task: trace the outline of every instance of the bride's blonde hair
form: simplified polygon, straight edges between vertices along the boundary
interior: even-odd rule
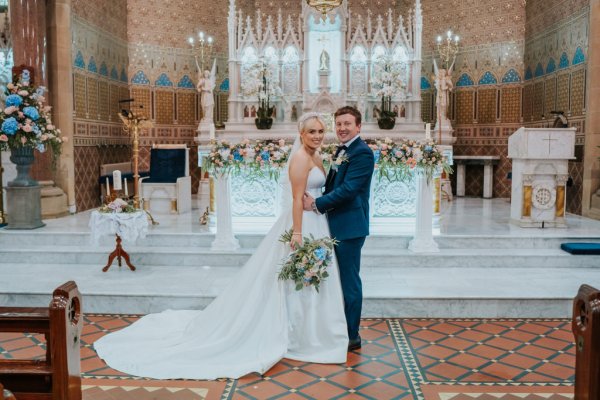
[[[322,126],[324,130],[326,128],[326,124],[322,117],[321,117],[320,113],[314,112],[309,112],[304,114],[300,117],[300,118],[298,122],[298,132],[299,134],[305,130],[306,128],[307,123],[312,120],[317,120]]]

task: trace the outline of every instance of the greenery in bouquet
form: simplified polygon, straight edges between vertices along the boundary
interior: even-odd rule
[[[244,171],[248,173],[252,176],[263,176],[267,175],[272,179],[276,179],[279,175],[280,170],[286,163],[288,159],[291,146],[287,145],[283,139],[278,141],[258,140],[253,144],[247,139],[238,144],[233,144],[226,141],[213,142],[211,149],[208,155],[203,158],[202,164],[202,168],[206,171],[214,175],[219,175],[223,174],[228,175],[232,174],[236,175]]]
[[[412,175],[413,171],[424,174],[429,181],[434,175],[443,171],[448,173],[452,173],[452,168],[448,163],[446,158],[433,140],[418,141],[405,139],[398,143],[396,143],[387,137],[383,140],[369,141],[368,144],[374,153],[376,166],[380,178],[384,177],[390,180],[408,180]]]
[[[294,282],[296,290],[301,290],[305,287],[313,286],[318,293],[320,284],[329,276],[326,268],[332,263],[334,247],[337,243],[337,240],[327,237],[316,239],[311,235],[303,237],[302,244],[289,254],[283,261],[283,265],[278,276],[279,280],[289,280]],[[292,230],[288,230],[280,237],[280,241],[287,244],[291,243],[293,233]]]
[[[45,106],[44,87],[35,87],[30,84],[29,71],[24,70],[23,74],[7,85],[5,93],[5,108],[0,111],[0,150],[15,149],[26,147],[34,148],[41,152],[51,149],[54,163],[58,158],[61,151],[61,144],[65,139],[61,137],[60,129],[53,125],[50,114],[51,106]]]
[[[120,198],[116,198],[116,199],[107,204],[103,205],[97,210],[104,213],[131,213],[136,212],[141,210],[135,208],[132,203]]]

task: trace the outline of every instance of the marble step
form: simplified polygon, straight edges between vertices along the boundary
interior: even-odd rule
[[[600,231],[597,237],[563,236],[554,236],[562,233],[561,230],[554,230],[546,235],[542,235],[534,229],[529,236],[520,237],[510,236],[454,235],[443,235],[434,237],[440,249],[559,249],[562,242],[600,242]],[[0,230],[0,249],[18,246],[28,243],[35,243],[41,246],[68,246],[87,247],[91,246],[89,230],[75,230],[68,232],[57,232],[39,231],[29,232]],[[151,231],[146,238],[139,240],[139,244],[148,247],[160,246],[191,247],[209,249],[214,238],[214,234],[209,232],[171,233],[163,233],[155,231]],[[365,249],[407,248],[412,236],[408,235],[396,236],[374,235],[367,238]],[[241,234],[237,236],[242,248],[252,249],[257,247],[265,235],[259,234]],[[112,237],[102,237],[99,246],[109,246],[115,243]]]
[[[361,273],[364,291],[363,316],[368,317],[408,317],[487,318],[501,317],[526,318],[567,318],[571,316],[572,299],[583,282],[600,288],[600,268],[527,268],[503,268],[491,271],[486,268],[445,268],[427,269],[411,266],[406,266],[400,270],[393,268],[364,268]],[[19,264],[1,263],[0,276],[11,276],[0,281],[0,304],[8,306],[45,306],[49,303],[51,290],[67,280],[75,280],[83,295],[83,310],[89,313],[111,313],[142,314],[170,309],[202,309],[214,299],[235,276],[239,269],[235,267],[209,268],[190,268],[168,265],[144,267],[132,272],[125,268],[112,267],[106,274],[96,265],[34,264]]]
[[[377,268],[388,267],[400,268],[411,267],[429,268],[450,267],[468,267],[499,268],[512,267],[521,269],[534,268],[600,268],[600,256],[573,256],[559,249],[514,249],[510,251],[503,249],[442,249],[439,253],[423,254],[416,254],[406,249],[399,248],[377,249],[368,248],[363,250],[362,266],[366,268],[373,267]],[[253,249],[242,249],[234,252],[220,251],[213,251],[204,248],[184,247],[166,247],[126,246],[125,250],[130,254],[131,262],[136,266],[175,266],[197,268],[208,266],[216,268],[242,266],[253,253]],[[18,248],[0,248],[0,264],[12,263],[17,264],[41,264],[54,263],[103,266],[114,247],[39,246],[35,247],[22,246]]]

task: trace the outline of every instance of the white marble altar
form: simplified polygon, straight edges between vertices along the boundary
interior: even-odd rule
[[[568,179],[568,161],[574,159],[575,133],[577,128],[526,128],[522,127],[509,137],[508,157],[512,160],[511,221],[522,227],[566,227],[565,213],[566,201],[566,190],[565,186]]]

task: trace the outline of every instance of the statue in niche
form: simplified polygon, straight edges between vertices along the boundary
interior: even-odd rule
[[[253,105],[252,104],[250,111],[250,117],[252,118],[256,118],[256,107]]]
[[[244,118],[246,118],[250,116],[248,107],[247,104],[244,108]]]
[[[366,103],[365,94],[360,94],[356,106],[357,110],[361,113],[363,121],[366,121],[367,106]]]
[[[283,99],[283,104],[284,122],[291,122],[292,120],[292,110],[293,104],[291,100],[291,99],[286,96],[283,96],[282,101]]]
[[[199,72],[199,77],[198,82],[196,88],[201,94],[201,103],[203,115],[201,121],[201,122],[205,122],[212,123],[213,121],[214,102],[213,91],[215,87],[215,74],[214,74],[207,70],[205,70],[201,76]],[[214,71],[214,65],[213,67],[213,73]]]
[[[401,118],[405,118],[406,116],[406,109],[404,105],[401,105],[400,112],[400,114],[399,114]]]
[[[330,61],[329,55],[326,50],[322,50],[320,57],[320,62],[319,71],[329,71],[330,67],[329,65]]]
[[[374,119],[378,119],[380,116],[380,112],[378,108],[376,107],[378,106],[373,106],[373,113],[372,115]]]
[[[393,109],[393,113],[394,112],[396,116],[399,116],[399,112],[398,105],[394,105]]]
[[[292,110],[291,117],[292,121],[297,121],[297,110],[296,105],[294,105],[292,106]]]

